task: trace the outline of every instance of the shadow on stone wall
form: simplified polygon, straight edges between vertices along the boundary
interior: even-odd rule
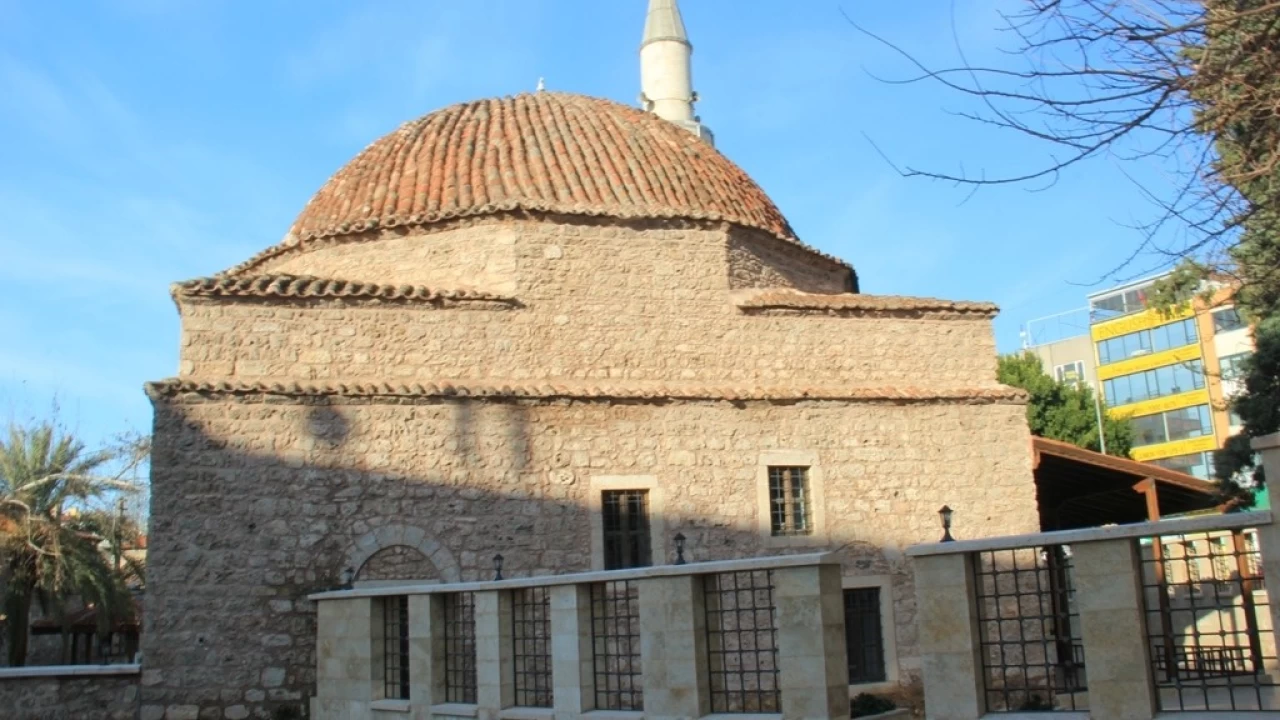
[[[502,553],[506,578],[591,570],[591,527],[587,485],[594,468],[576,465],[568,481],[553,481],[546,463],[534,460],[529,407],[502,405],[500,427],[495,427],[493,402],[479,408],[466,401],[443,403],[450,431],[414,459],[419,471],[407,473],[398,448],[414,441],[417,408],[403,408],[404,423],[362,429],[348,407],[266,397],[252,404],[188,397],[181,403],[157,402],[152,467],[152,515],[140,717],[237,717],[282,718],[305,712],[315,688],[316,611],[307,594],[339,587],[348,579],[484,580],[493,577],[492,556]],[[711,496],[694,512],[663,512],[665,535],[684,534],[690,562],[838,549],[847,575],[892,576],[893,619],[885,618],[900,659],[898,701],[918,706],[920,697],[913,588],[908,560],[866,541],[842,541],[841,517],[828,518],[831,536],[770,547],[753,522],[729,521],[718,514],[721,498]],[[668,542],[668,558],[653,558],[656,565],[674,561],[674,548]],[[696,469],[674,482],[696,482]],[[381,554],[390,549],[403,556],[397,562]],[[755,501],[756,486],[741,488]],[[440,414],[440,402],[423,413]]]

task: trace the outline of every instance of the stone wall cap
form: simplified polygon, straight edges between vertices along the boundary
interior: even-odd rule
[[[134,664],[98,665],[65,665],[12,667],[0,668],[0,681],[8,679],[62,677],[115,676],[137,675],[141,674],[141,665]]]
[[[397,384],[376,381],[343,383],[214,381],[185,378],[172,378],[146,384],[146,391],[151,398],[172,397],[184,394],[253,396],[274,395],[303,397],[432,398],[488,397],[497,398],[770,401],[843,401],[909,403],[1022,403],[1026,401],[1026,391],[1004,386],[964,388],[862,387],[854,386],[760,386],[706,385],[691,383],[667,383],[554,381],[513,383],[498,383],[470,380],[439,380],[427,383]]]
[[[872,295],[857,293],[822,294],[782,289],[739,291],[734,294],[734,304],[743,311],[762,310],[791,310],[857,314],[920,314],[929,313],[973,316],[977,318],[991,318],[998,314],[999,308],[995,304],[987,302],[953,301],[933,298],[885,295]]]
[[[1280,448],[1280,432],[1253,438],[1251,444],[1253,450],[1260,451]]]
[[[826,552],[690,563],[679,565],[665,565],[623,570],[599,571],[509,579],[505,580],[455,583],[419,583],[407,582],[402,585],[327,591],[309,595],[308,599],[320,601],[392,596],[521,589],[526,588],[697,575],[840,564],[840,559],[836,552]]]
[[[1242,529],[1268,525],[1274,521],[1270,510],[1172,519],[1148,522],[979,539],[916,545],[907,548],[906,553],[909,557],[922,557],[1059,545],[1065,545],[1113,540],[1175,535],[1222,530]]]

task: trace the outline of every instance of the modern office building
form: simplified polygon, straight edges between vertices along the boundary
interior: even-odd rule
[[[1240,429],[1240,421],[1229,408],[1229,401],[1240,389],[1240,362],[1253,351],[1252,333],[1233,305],[1231,287],[1208,288],[1213,294],[1168,312],[1149,308],[1147,302],[1152,287],[1162,276],[1155,276],[1088,295],[1087,320],[1081,321],[1079,312],[1052,317],[1052,323],[1030,323],[1024,333],[1024,348],[1040,357],[1048,373],[1063,382],[1087,382],[1101,394],[1111,415],[1131,418],[1136,432],[1131,457],[1205,478],[1212,476],[1212,453]],[[1077,328],[1087,325],[1087,333],[1063,336],[1060,327]]]
[[[1231,301],[1232,292],[1229,287],[1212,288],[1212,297],[1197,299],[1180,308],[1164,311],[1147,307],[1148,294],[1159,276],[1122,285],[1089,296],[1090,336],[1095,351],[1097,385],[1112,415],[1130,418],[1135,430],[1132,457],[1203,477],[1212,475],[1212,452],[1221,447],[1232,434],[1239,431],[1239,421],[1229,409],[1229,399],[1237,392],[1236,381],[1241,360],[1253,352],[1251,333]]]

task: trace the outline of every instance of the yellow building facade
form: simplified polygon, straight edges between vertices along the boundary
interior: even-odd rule
[[[1090,336],[1095,354],[1097,387],[1112,416],[1130,418],[1134,429],[1133,458],[1204,477],[1212,476],[1212,453],[1239,429],[1239,422],[1229,410],[1229,399],[1235,394],[1239,362],[1253,351],[1251,332],[1234,307],[1230,288],[1221,288],[1210,298],[1197,300],[1169,312],[1147,308],[1147,296],[1157,277],[1090,295]]]

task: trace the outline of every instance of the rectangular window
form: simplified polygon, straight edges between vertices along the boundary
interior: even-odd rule
[[[1214,325],[1214,332],[1217,334],[1228,332],[1239,329],[1246,326],[1235,307],[1214,310],[1212,314]]]
[[[1055,368],[1055,379],[1060,383],[1074,386],[1078,386],[1084,382],[1084,364],[1080,361],[1073,362],[1059,365]]]
[[[1208,404],[1137,417],[1130,420],[1135,434],[1133,444],[1136,447],[1204,436],[1213,433],[1211,413]]]
[[[1212,458],[1212,453],[1201,452],[1159,459],[1150,461],[1154,464],[1174,471],[1181,472],[1203,479],[1211,479],[1213,471]]]
[[[1134,332],[1097,342],[1099,363],[1103,365],[1124,361],[1131,358],[1194,344],[1198,339],[1194,318],[1190,318],[1148,329]]]
[[[1246,363],[1253,353],[1245,352],[1222,357],[1220,360],[1220,371],[1222,380],[1227,381],[1242,380],[1245,375]]]
[[[795,536],[812,534],[812,521],[807,467],[780,467],[772,466],[768,467],[771,523],[771,535],[776,536]]]
[[[650,529],[648,513],[648,490],[622,490],[618,491],[606,491],[602,493],[604,566],[606,570],[612,570],[647,566],[652,565]]]
[[[1205,388],[1205,379],[1201,359],[1186,362],[1122,376],[1104,381],[1104,396],[1110,406],[1122,405]]]
[[[853,685],[886,681],[880,602],[880,587],[870,588],[846,589],[844,593],[844,604],[849,676],[849,683]]]
[[[393,596],[382,599],[383,639],[383,699],[402,700],[409,699],[409,671],[408,596]]]

